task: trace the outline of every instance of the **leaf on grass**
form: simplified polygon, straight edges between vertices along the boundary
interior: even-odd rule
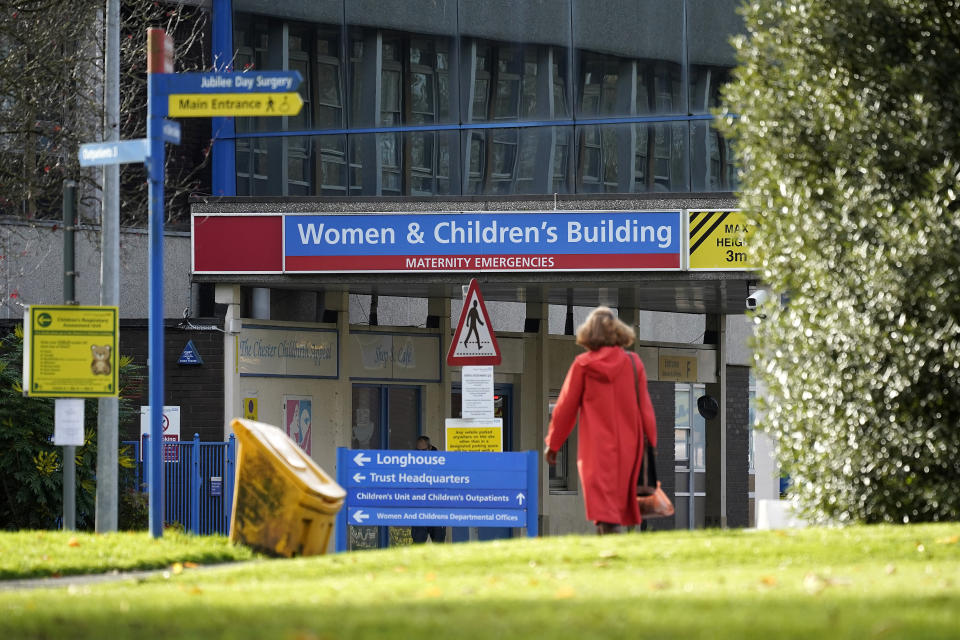
[[[189,562],[189,561],[183,563],[184,568],[188,568],[192,569],[200,567],[199,566],[199,564],[194,562]]]
[[[954,536],[940,538],[936,540],[936,544],[957,544],[960,540],[960,535],[952,535]]]
[[[892,564],[887,564],[884,570],[887,575],[893,575],[896,571],[896,567]]]
[[[664,590],[669,589],[671,585],[668,581],[657,581],[650,584],[650,590]]]
[[[435,573],[431,571],[426,574],[424,578],[427,581],[432,581],[436,580],[436,576],[437,577]]]
[[[177,562],[172,565],[171,570],[174,575],[178,575],[182,574],[184,568],[182,563]]]
[[[568,599],[574,597],[576,594],[574,589],[568,585],[563,585],[556,591],[555,596],[556,599]]]
[[[68,546],[73,547],[78,547],[81,545],[80,544],[79,540],[75,537],[71,537],[67,542]]]
[[[437,598],[441,596],[443,592],[439,587],[433,585],[423,591],[423,596],[430,598]]]
[[[761,579],[761,583],[766,586],[772,587],[777,585],[777,580],[775,576],[763,576]]]
[[[608,549],[609,550],[604,550],[599,553],[600,558],[606,559],[619,558],[619,554],[616,551]]]

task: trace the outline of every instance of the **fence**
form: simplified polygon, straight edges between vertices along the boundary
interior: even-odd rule
[[[186,531],[198,534],[228,534],[229,530],[235,475],[236,450],[235,437],[231,434],[227,442],[201,442],[197,433],[192,441],[163,441],[163,519],[165,525],[180,525]],[[126,441],[122,445],[132,446],[136,463],[136,481],[146,492],[150,491],[141,452],[147,448],[148,436],[144,435],[142,442]]]

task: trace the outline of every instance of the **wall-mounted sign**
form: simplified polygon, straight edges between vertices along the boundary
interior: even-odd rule
[[[237,341],[237,355],[240,376],[311,378],[336,378],[338,374],[338,335],[336,330],[244,324]]]
[[[659,363],[658,380],[663,381],[686,382],[697,382],[698,378],[698,360],[696,356],[669,355],[659,355]]]
[[[203,360],[192,340],[188,340],[178,359],[178,364],[185,365],[203,365]]]
[[[677,270],[681,268],[682,223],[680,211],[552,211],[544,212],[490,212],[302,214],[198,214],[193,217],[193,271],[200,273],[406,272],[516,272],[622,270]],[[247,245],[251,228],[257,228],[258,245],[249,252],[236,252],[231,247]]]
[[[493,418],[488,420],[458,419],[445,419],[446,440],[444,448],[449,451],[499,452],[503,451],[503,437],[502,418]]]
[[[350,333],[350,356],[347,360],[348,375],[353,379],[392,379],[403,380],[436,381],[440,380],[440,356],[439,351],[440,339],[438,335],[422,334],[395,334],[379,332],[358,332]]]
[[[243,397],[243,409],[244,419],[252,420],[256,421],[259,420],[258,415],[258,398],[254,396]]]
[[[24,323],[25,329],[23,371],[23,389],[25,395],[41,397],[116,397],[118,393],[118,336],[117,331],[118,307],[58,305],[31,305],[25,313]]]
[[[748,270],[757,267],[749,247],[754,226],[741,211],[689,211],[689,269],[694,270]]]
[[[287,434],[306,454],[311,455],[312,433],[312,398],[300,396],[283,396],[282,423]]]
[[[166,462],[179,462],[179,445],[174,443],[179,442],[181,434],[181,415],[180,406],[164,406],[162,420],[162,437],[164,441],[162,458]],[[141,440],[140,455],[143,460],[145,438],[150,432],[150,424],[151,408],[148,404],[140,407],[140,424]]]

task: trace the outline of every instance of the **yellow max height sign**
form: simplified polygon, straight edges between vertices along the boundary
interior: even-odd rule
[[[169,116],[174,117],[204,117],[281,116],[298,114],[304,104],[298,92],[269,93],[216,93],[194,94],[172,94],[168,96]]]
[[[753,230],[753,226],[741,211],[694,211],[690,210],[689,215],[689,269],[738,270],[748,270],[756,267],[750,248],[750,240]]]
[[[64,305],[60,306],[31,305],[25,313],[24,379],[23,384],[24,395],[39,397],[118,397],[118,368],[117,364],[118,330],[118,307]]]

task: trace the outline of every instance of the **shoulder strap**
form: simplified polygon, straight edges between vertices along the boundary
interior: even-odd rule
[[[640,409],[639,384],[638,370],[636,362],[634,358],[635,353],[623,349],[630,361],[634,378],[634,387],[638,413],[639,415]],[[641,425],[640,432],[641,438],[644,442],[645,446],[645,436],[642,424]]]

